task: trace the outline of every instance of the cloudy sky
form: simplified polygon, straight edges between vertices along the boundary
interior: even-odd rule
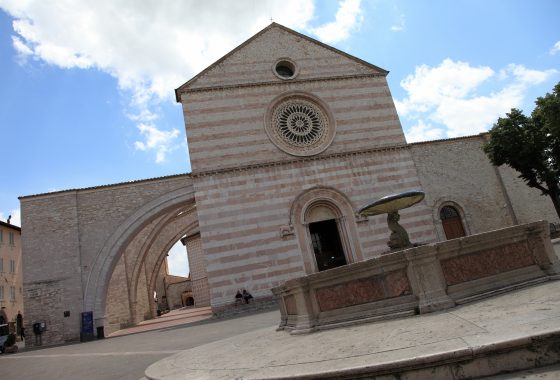
[[[475,134],[489,129],[497,118],[514,107],[530,112],[535,98],[549,92],[560,79],[560,2],[556,0],[383,1],[371,0],[237,0],[164,0],[0,0],[0,138],[3,163],[0,178],[0,221],[12,214],[14,223],[19,223],[19,196],[181,173],[190,171],[181,106],[175,103],[173,90],[274,20],[280,23],[390,71],[388,79],[408,142]]]

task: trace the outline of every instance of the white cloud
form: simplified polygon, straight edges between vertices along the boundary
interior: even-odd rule
[[[189,273],[189,266],[187,253],[185,248],[179,240],[169,251],[167,259],[169,274],[180,276],[187,277]]]
[[[392,26],[391,25],[391,30],[396,32],[400,32],[405,30],[406,24],[406,19],[404,15],[405,14],[401,14],[399,18],[399,23]]]
[[[474,67],[465,62],[456,62],[446,58],[441,64],[435,67],[424,65],[417,67],[414,74],[408,76],[400,83],[407,93],[405,99],[395,102],[400,116],[411,121],[415,125],[406,131],[407,141],[415,141],[475,134],[488,130],[496,119],[513,108],[518,108],[523,104],[527,90],[532,86],[543,83],[559,72],[555,70],[532,70],[521,65],[511,64],[496,73],[492,68],[484,66]],[[492,90],[485,89],[485,85],[494,85]],[[496,87],[494,82],[498,82],[500,87]]]
[[[550,50],[549,52],[551,55],[555,55],[556,53],[560,52],[560,41],[557,41],[554,45]]]
[[[348,38],[351,32],[359,27],[363,20],[363,14],[360,0],[344,0],[339,3],[339,7],[334,21],[313,29],[312,32],[317,35],[319,39],[327,43],[334,43],[339,42]]]
[[[137,141],[133,144],[137,150],[146,151],[152,150],[156,152],[156,162],[161,163],[165,161],[167,154],[175,148],[174,143],[175,139],[179,136],[179,130],[173,129],[170,131],[164,131],[159,129],[153,125],[141,123],[137,126],[142,136],[145,138],[145,141]]]
[[[14,209],[7,215],[3,214],[5,213],[0,212],[0,221],[2,221],[7,222],[8,216],[12,215],[11,216],[10,224],[17,226],[21,226],[21,214],[20,209]]]
[[[527,85],[540,84],[544,82],[550,78],[553,74],[557,73],[557,70],[553,69],[546,70],[542,71],[528,69],[522,65],[512,64],[507,66],[506,73],[509,72],[515,77],[517,81],[521,84]]]
[[[314,0],[253,0],[248,7],[248,1],[238,2],[215,0],[198,1],[190,0],[171,0],[164,2],[153,0],[138,2],[134,0],[98,0],[94,2],[66,0],[0,0],[0,7],[14,17],[12,43],[20,60],[38,60],[62,68],[97,69],[116,78],[120,89],[131,98],[126,114],[140,126],[150,123],[156,130],[154,106],[163,101],[174,101],[173,90],[197,73],[274,20],[289,27],[314,33],[326,42],[342,41],[359,25],[362,18],[359,0],[341,0],[335,22],[313,28]],[[166,148],[159,149],[153,148],[159,161],[165,154]],[[140,149],[148,150],[149,140],[138,145]]]
[[[405,89],[408,95],[404,100],[398,102],[398,107],[399,113],[403,116],[415,111],[424,112],[428,110],[448,98],[462,98],[470,94],[484,81],[495,73],[490,67],[471,67],[468,63],[462,62],[455,62],[450,59],[445,59],[440,65],[434,68],[424,65],[416,67],[414,74],[409,75],[399,83]]]
[[[16,36],[12,36],[12,42],[14,47],[17,52],[25,58],[26,57],[33,54],[33,52],[20,38]]]
[[[423,120],[419,119],[417,122],[417,124],[411,127],[406,135],[406,139],[408,143],[423,141],[440,139],[445,137],[445,130],[441,128],[432,126],[430,123],[426,124]]]

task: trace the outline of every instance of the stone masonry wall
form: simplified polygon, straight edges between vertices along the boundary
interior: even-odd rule
[[[32,326],[33,322],[44,321],[48,329],[42,336],[43,344],[56,344],[79,339],[82,307],[82,285],[80,279],[81,266],[80,255],[80,243],[78,237],[77,202],[77,192],[71,191],[48,199],[32,198],[21,203],[22,223],[22,241],[24,304],[26,313],[24,322],[29,338],[25,344],[32,347],[35,343]],[[64,311],[70,311],[70,317],[64,317]]]
[[[191,282],[188,278],[184,277],[177,276],[171,275],[167,277],[168,282],[167,291],[167,295],[168,301],[170,305],[170,309],[177,309],[183,307],[183,303],[182,296],[183,292],[192,292]]]
[[[434,224],[438,223],[438,212],[442,202],[451,201],[459,205],[466,215],[467,228],[470,234],[479,233],[514,225],[514,212],[518,225],[545,219],[551,222],[559,222],[550,198],[539,195],[540,191],[529,187],[517,177],[518,173],[506,165],[497,168],[492,165],[483,151],[484,136],[479,136],[411,144],[410,147],[422,185],[426,193],[426,202],[434,211]],[[439,229],[439,240],[446,240]]]
[[[410,145],[410,150],[414,159],[422,186],[426,194],[426,203],[433,211],[433,223],[437,224],[439,220],[439,208],[443,202],[454,202],[466,213],[467,233],[473,234],[513,225],[512,217],[508,210],[507,203],[494,167],[490,163],[481,148],[482,140],[479,136],[474,137],[414,144]],[[437,240],[446,240],[441,229]]]
[[[146,268],[144,263],[138,280],[137,293],[136,315],[137,319],[135,322],[136,323],[152,318],[150,303],[155,302],[152,294],[149,293],[148,285],[148,278],[152,273],[147,273]]]
[[[182,188],[188,189],[191,180],[188,174],[151,180],[86,189],[30,196],[20,198],[22,214],[22,255],[23,255],[25,326],[31,335],[33,321],[45,321],[48,329],[43,336],[43,344],[48,345],[78,340],[80,336],[81,322],[81,312],[91,310],[82,310],[83,294],[86,284],[93,286],[95,278],[89,278],[89,272],[97,257],[107,240],[130,215],[149,202],[177,189]],[[70,317],[64,317],[65,310],[70,312]],[[105,316],[94,314],[94,320]],[[31,338],[28,345],[34,345]]]
[[[130,317],[130,307],[129,302],[127,277],[125,261],[125,256],[123,255],[119,260],[113,272],[110,283],[107,298],[107,300],[105,334],[108,335],[117,330],[128,327],[132,324]]]
[[[168,274],[167,259],[165,259],[160,267],[156,280],[155,285],[155,289],[158,299],[158,306],[160,310],[164,310],[169,308],[165,291],[165,278]]]
[[[527,223],[539,220],[546,220],[552,223],[560,223],[560,220],[549,197],[541,194],[540,190],[529,187],[522,179],[518,178],[519,173],[510,167],[502,164],[498,169],[502,178],[519,224]]]
[[[269,107],[279,95],[295,91],[312,94],[322,100],[335,119],[336,133],[333,144],[317,156],[406,143],[383,70],[349,57],[289,32],[280,27],[271,28],[184,87],[181,95],[193,173],[215,169],[276,161],[287,161],[294,158],[279,149],[269,140],[264,128],[266,114]],[[299,71],[294,80],[282,80],[276,76],[273,69],[276,61],[286,57],[294,61]]]
[[[208,283],[208,278],[206,268],[207,265],[201,243],[200,234],[197,234],[186,239],[186,246],[188,258],[191,282],[191,284],[195,306],[198,307],[210,306],[210,295]]]
[[[348,196],[354,210],[379,197],[398,192],[421,188],[414,166],[408,149],[393,149],[359,154],[292,162],[288,164],[254,168],[197,177],[195,184],[200,229],[207,266],[208,279],[211,292],[212,306],[219,306],[231,302],[238,288],[246,288],[256,297],[266,297],[270,295],[270,289],[291,278],[304,275],[301,250],[294,235],[281,239],[280,228],[290,223],[290,208],[296,197],[304,191],[317,186],[329,186]],[[387,250],[386,243],[390,235],[383,215],[358,224],[359,243],[366,259],[371,258]],[[415,242],[435,241],[430,209],[420,204],[412,208],[402,211],[401,221]]]
[[[196,88],[218,87],[232,85],[262,83],[275,82],[280,83],[284,80],[277,77],[273,72],[274,63],[279,59],[287,57],[296,62],[299,69],[297,79],[307,80],[319,78],[378,73],[383,71],[342,55],[317,43],[312,43],[307,39],[285,30],[281,27],[273,26],[247,44],[241,47],[221,62],[200,75],[189,87]]]
[[[91,190],[79,191],[79,203],[80,236],[82,259],[82,265],[88,267],[92,265],[104,243],[117,228],[121,224],[135,211],[157,197],[188,184],[190,180],[188,176],[176,176],[162,179]],[[82,279],[87,282],[85,270]]]
[[[298,91],[309,92],[324,101],[333,113],[336,124],[336,133],[332,145],[318,156],[333,153],[406,143],[385,78],[381,77],[369,78],[335,80],[320,82],[298,83],[284,83],[269,86],[206,92],[198,92],[183,95],[183,101],[190,155],[193,172],[258,163],[293,159],[293,157],[283,152],[270,141],[264,129],[264,119],[268,107],[275,97],[289,91]]]

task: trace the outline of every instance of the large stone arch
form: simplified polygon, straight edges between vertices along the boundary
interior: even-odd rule
[[[151,227],[147,237],[143,240],[143,244],[139,251],[134,253],[133,261],[130,265],[132,269],[127,279],[129,292],[130,313],[132,321],[137,321],[137,315],[136,303],[138,296],[138,287],[139,279],[144,271],[148,278],[147,284],[148,295],[152,294],[153,290],[150,285],[151,278],[156,277],[165,256],[174,243],[192,229],[191,225],[196,222],[196,228],[198,228],[195,206],[189,203],[188,205],[173,210],[156,221],[155,225]],[[150,302],[150,312],[153,318],[155,314],[154,305]]]
[[[92,310],[97,320],[105,318],[106,299],[110,279],[117,262],[130,242],[145,226],[161,216],[195,203],[193,186],[191,184],[169,192],[145,204],[129,216],[124,222],[120,224],[105,242],[102,248],[97,254],[89,272],[84,287],[84,310]]]
[[[150,276],[147,280],[147,286],[148,294],[153,294],[155,287],[155,282],[163,262],[168,252],[171,248],[179,239],[187,234],[198,232],[198,222],[195,208],[188,210],[172,218],[167,220],[167,223],[159,228],[153,230],[158,232],[154,234],[152,239],[145,252],[141,253],[146,272]],[[131,281],[131,286],[132,294],[136,295],[138,291],[138,283],[140,272]],[[150,302],[150,310],[153,317],[156,314],[155,305]]]

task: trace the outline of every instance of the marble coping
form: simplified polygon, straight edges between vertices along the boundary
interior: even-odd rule
[[[549,225],[545,220],[421,246],[391,253],[367,260],[289,280],[280,286],[271,290],[278,299],[281,313],[280,329],[295,334],[383,319],[442,310],[498,293],[559,277],[560,263],[550,239]]]

